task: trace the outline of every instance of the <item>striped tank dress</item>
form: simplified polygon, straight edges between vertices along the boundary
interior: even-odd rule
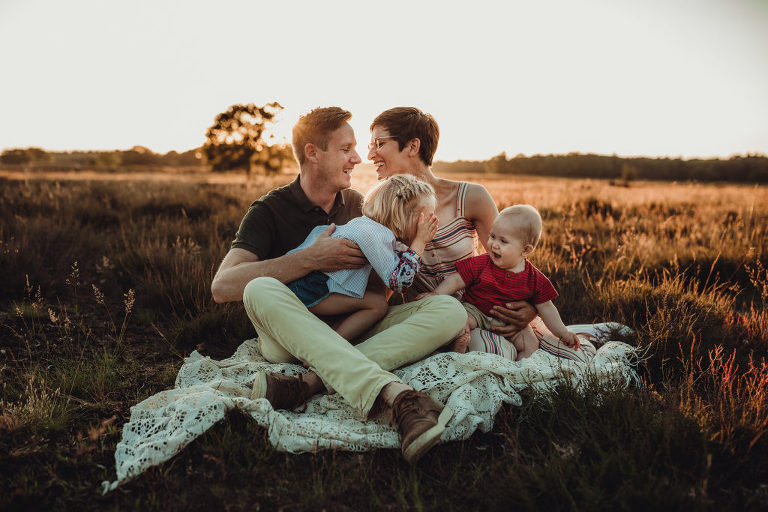
[[[417,293],[431,292],[448,275],[456,272],[455,263],[460,260],[477,254],[478,246],[478,237],[473,222],[464,216],[464,204],[468,183],[460,182],[455,200],[456,217],[446,224],[439,227],[432,241],[426,244],[422,257],[423,263],[413,285],[409,290],[409,298],[413,298]],[[460,297],[460,292],[455,296]]]

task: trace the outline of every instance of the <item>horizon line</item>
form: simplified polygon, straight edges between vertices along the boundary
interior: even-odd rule
[[[627,159],[638,158],[682,160],[729,160],[735,158],[759,157],[768,159],[768,153],[759,151],[748,151],[744,153],[732,153],[726,156],[720,155],[705,156],[661,155],[636,154],[626,155],[615,153],[605,153],[574,151],[562,153],[534,153],[530,154],[520,153],[513,156],[507,155],[505,150],[494,155],[481,159],[473,159],[459,158],[452,160],[436,159],[432,165],[439,163],[478,162],[485,162],[504,154],[507,160],[518,158],[578,156],[592,156],[615,157]],[[23,147],[19,146],[3,148],[0,153],[5,153],[5,151],[38,149],[48,153],[104,153],[126,151],[130,151],[138,147],[145,149],[154,154],[162,156],[172,152],[179,154],[199,150],[202,146],[195,147],[181,151],[173,149],[165,152],[157,152],[146,146],[137,144],[125,149],[114,148],[110,149],[78,149],[52,150],[37,146],[29,146]]]

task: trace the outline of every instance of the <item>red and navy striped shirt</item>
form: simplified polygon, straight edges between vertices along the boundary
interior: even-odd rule
[[[475,306],[487,315],[494,305],[503,305],[508,302],[524,300],[528,301],[535,305],[543,303],[556,298],[558,294],[547,277],[528,261],[525,262],[525,269],[517,273],[510,272],[495,265],[488,254],[483,254],[478,256],[467,258],[456,262],[456,268],[466,285],[463,300]]]

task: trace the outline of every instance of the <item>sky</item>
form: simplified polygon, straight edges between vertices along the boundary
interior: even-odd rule
[[[200,146],[216,115],[234,104],[280,102],[284,107],[276,132],[286,138],[297,117],[317,106],[339,105],[351,111],[360,154],[365,158],[370,122],[381,111],[396,106],[416,106],[436,117],[442,131],[436,160],[485,159],[506,151],[507,156],[577,152],[626,156],[719,157],[750,153],[768,154],[768,0],[470,0],[231,1],[165,0],[0,0],[0,149],[34,146],[50,150],[126,149],[139,144],[158,152],[183,151]]]

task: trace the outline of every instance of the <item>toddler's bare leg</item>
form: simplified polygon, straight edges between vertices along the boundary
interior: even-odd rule
[[[387,301],[383,295],[367,290],[362,298],[356,298],[336,293],[332,293],[325,299],[309,309],[313,313],[317,315],[336,315],[346,313],[351,313],[348,317],[344,318],[334,329],[337,333],[348,341],[352,341],[371,327],[386,315],[388,308]]]
[[[516,360],[518,360],[529,357],[539,348],[539,342],[530,325],[528,325],[516,334],[510,340],[516,348],[518,354]]]

